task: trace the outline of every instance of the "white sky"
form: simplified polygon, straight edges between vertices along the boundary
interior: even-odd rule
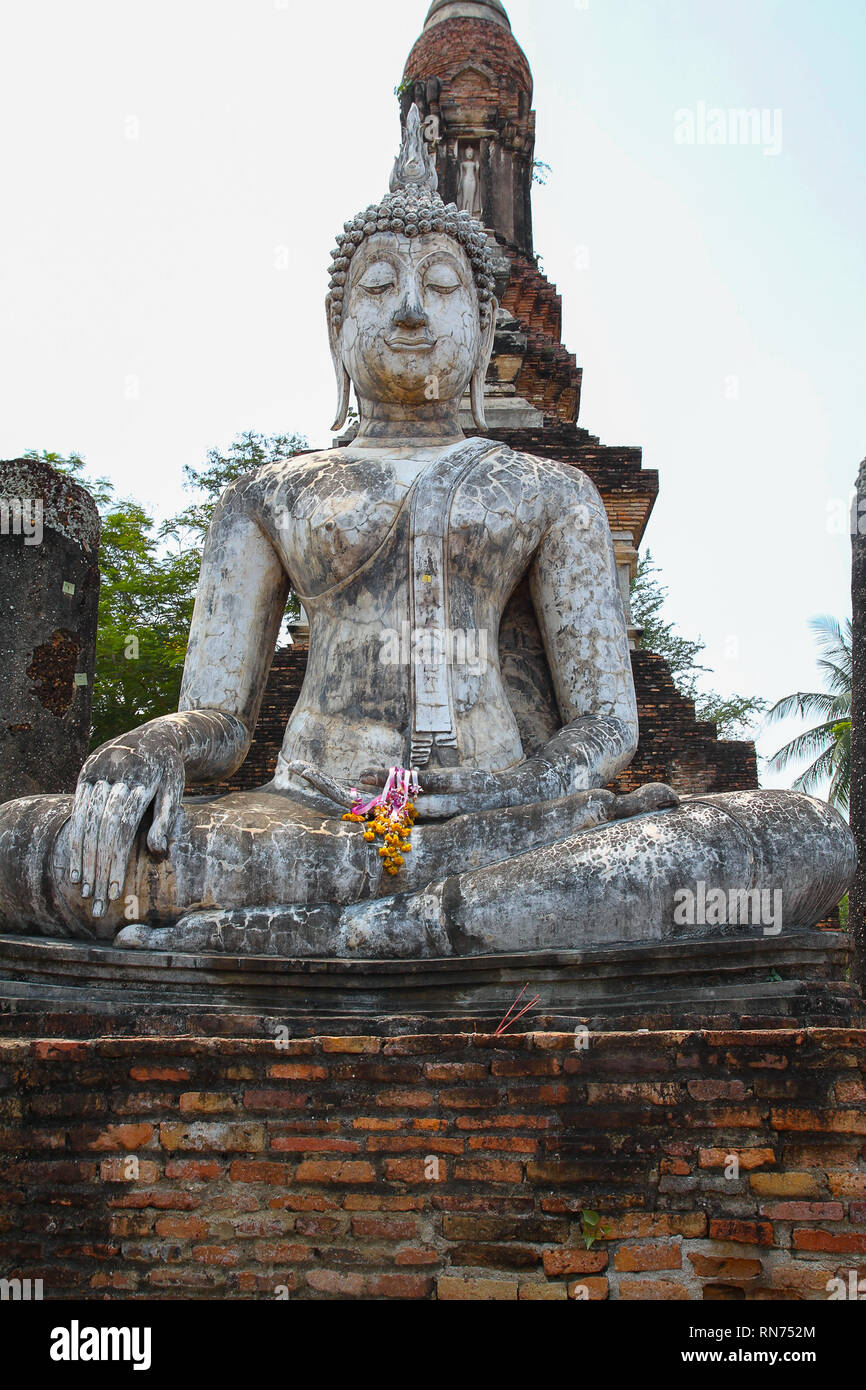
[[[535,193],[536,247],[565,300],[565,339],[586,370],[581,423],[609,444],[642,443],[645,466],[660,469],[662,490],[647,538],[671,591],[670,613],[686,633],[706,638],[717,689],[778,696],[818,683],[808,617],[849,612],[849,540],[828,528],[828,507],[847,498],[866,448],[863,248],[866,243],[866,3],[846,0],[506,0],[514,31],[535,70],[539,157],[554,167],[549,184]],[[383,193],[400,136],[394,89],[424,17],[428,0],[330,0],[321,6],[271,0],[0,0],[0,175],[4,197],[0,231],[0,458],[32,448],[83,452],[91,469],[165,516],[182,502],[181,469],[244,430],[305,432],[313,446],[327,443],[335,396],[322,315],[330,247],[344,220]],[[683,146],[675,141],[675,112],[700,104],[782,111],[782,152],[774,158],[758,147]],[[767,754],[790,732],[782,728],[760,740]]]

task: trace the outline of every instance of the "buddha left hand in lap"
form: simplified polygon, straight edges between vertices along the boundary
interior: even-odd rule
[[[112,938],[132,915],[120,945],[313,954],[428,955],[568,946],[665,934],[675,889],[698,877],[731,888],[784,887],[790,925],[811,925],[842,896],[854,869],[848,828],[822,803],[784,793],[746,793],[678,805],[674,793],[658,787],[619,802],[603,789],[629,764],[637,746],[638,724],[626,627],[607,518],[597,491],[580,471],[460,434],[457,412],[468,386],[479,426],[497,310],[485,234],[476,222],[439,200],[414,111],[402,157],[407,182],[344,229],[335,257],[327,320],[339,389],[338,429],[345,420],[352,382],[362,422],[354,444],[267,467],[231,486],[217,508],[206,544],[178,711],[99,748],[84,766],[74,798],[34,798],[0,807],[0,930]],[[256,792],[184,801],[184,785],[217,783],[237,770],[249,750],[289,588],[301,596],[311,624],[309,666],[272,783]],[[411,859],[396,879],[384,877],[378,850],[341,817],[358,785],[381,783],[394,765],[419,767],[424,791]],[[505,673],[499,637],[512,623],[535,639]],[[801,872],[805,848],[815,873]]]

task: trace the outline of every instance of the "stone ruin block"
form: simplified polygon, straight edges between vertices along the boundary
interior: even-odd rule
[[[0,463],[0,783],[0,802],[30,795],[73,791],[89,746],[99,589],[98,552],[101,524],[95,501],[85,489],[41,460],[19,459]]]

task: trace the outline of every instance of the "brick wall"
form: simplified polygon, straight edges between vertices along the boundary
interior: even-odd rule
[[[207,1039],[0,1040],[0,1275],[44,1279],[45,1296],[188,1298],[321,1298],[539,1300],[826,1299],[829,1279],[866,1276],[866,1032],[814,1031],[610,1034],[581,1041],[570,1035],[325,1038],[297,1040]],[[589,1250],[583,1237],[585,1212],[599,1212],[605,1236]]]

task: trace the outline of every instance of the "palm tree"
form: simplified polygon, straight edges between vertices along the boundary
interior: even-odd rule
[[[804,719],[817,718],[820,722],[785,745],[769,761],[769,767],[781,771],[793,762],[809,758],[813,760],[808,768],[795,779],[794,788],[806,792],[816,792],[829,781],[828,801],[847,815],[849,808],[851,765],[852,625],[849,619],[844,627],[835,619],[826,616],[813,619],[809,622],[822,652],[819,667],[825,674],[827,690],[821,692],[797,693],[780,700],[768,713],[768,722],[778,722],[795,716]]]

